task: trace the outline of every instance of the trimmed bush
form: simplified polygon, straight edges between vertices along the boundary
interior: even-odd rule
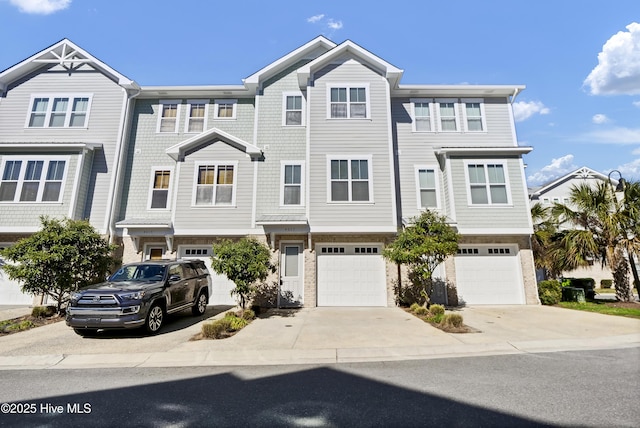
[[[540,300],[543,305],[554,305],[561,301],[562,295],[562,287],[559,281],[555,280],[545,280],[538,283],[538,292]]]
[[[445,311],[445,307],[439,304],[434,304],[429,307],[429,311],[433,316],[444,315]]]
[[[604,289],[611,289],[613,284],[613,280],[611,279],[602,279],[600,282],[600,287]]]
[[[462,327],[463,323],[463,319],[462,315],[455,313],[451,313],[449,314],[445,314],[442,319],[440,323],[444,326],[447,327],[453,327],[457,328]]]
[[[217,339],[225,337],[230,330],[230,323],[229,318],[223,318],[210,323],[204,323],[202,326],[202,333],[205,338],[213,339]]]
[[[409,309],[410,309],[411,312],[416,312],[416,310],[417,310],[422,307],[422,306],[417,303],[412,303]]]
[[[243,318],[239,317],[229,317],[227,319],[229,323],[229,327],[228,327],[231,332],[240,330],[250,323],[249,322],[249,321]]]
[[[53,306],[35,306],[32,310],[31,316],[38,318],[45,318],[53,316],[56,312],[56,308]]]
[[[427,319],[430,321],[436,324],[440,324],[442,320],[445,315],[442,313],[443,314],[438,313],[440,314],[432,315]]]
[[[412,312],[415,312],[413,313],[419,316],[427,316],[430,314],[428,309],[423,306],[419,306],[419,304],[416,309]]]
[[[244,310],[242,314],[242,318],[246,320],[252,320],[256,318],[256,315],[254,311],[250,309],[246,309],[248,310]]]

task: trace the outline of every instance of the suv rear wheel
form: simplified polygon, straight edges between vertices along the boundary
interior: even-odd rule
[[[157,303],[154,303],[149,310],[145,322],[145,328],[147,332],[151,334],[155,334],[159,331],[162,326],[164,317],[164,311],[161,305]]]
[[[192,309],[192,314],[195,316],[200,316],[205,313],[208,301],[208,294],[205,290],[201,290],[199,293],[195,303]]]

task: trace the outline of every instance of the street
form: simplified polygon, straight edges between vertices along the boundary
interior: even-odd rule
[[[52,427],[87,426],[174,426],[189,427],[212,426],[476,426],[558,426],[635,427],[640,419],[640,387],[640,348],[528,354],[315,366],[277,366],[223,367],[17,370],[0,371],[0,426],[19,427],[45,426]]]

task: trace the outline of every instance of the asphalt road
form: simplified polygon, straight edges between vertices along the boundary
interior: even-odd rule
[[[18,427],[131,426],[149,427],[256,426],[336,426],[340,427],[377,426],[391,427],[434,426],[452,427],[539,426],[636,427],[640,417],[640,348],[629,349],[532,354],[395,362],[347,364],[323,366],[294,366],[210,367],[143,369],[33,370],[0,371],[0,426]]]

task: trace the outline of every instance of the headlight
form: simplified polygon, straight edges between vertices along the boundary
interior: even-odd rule
[[[138,292],[134,292],[125,294],[121,294],[120,297],[123,300],[141,300],[145,294],[145,291],[136,291]]]
[[[73,292],[70,298],[73,301],[77,301],[82,297],[82,293],[76,292],[74,294]]]

